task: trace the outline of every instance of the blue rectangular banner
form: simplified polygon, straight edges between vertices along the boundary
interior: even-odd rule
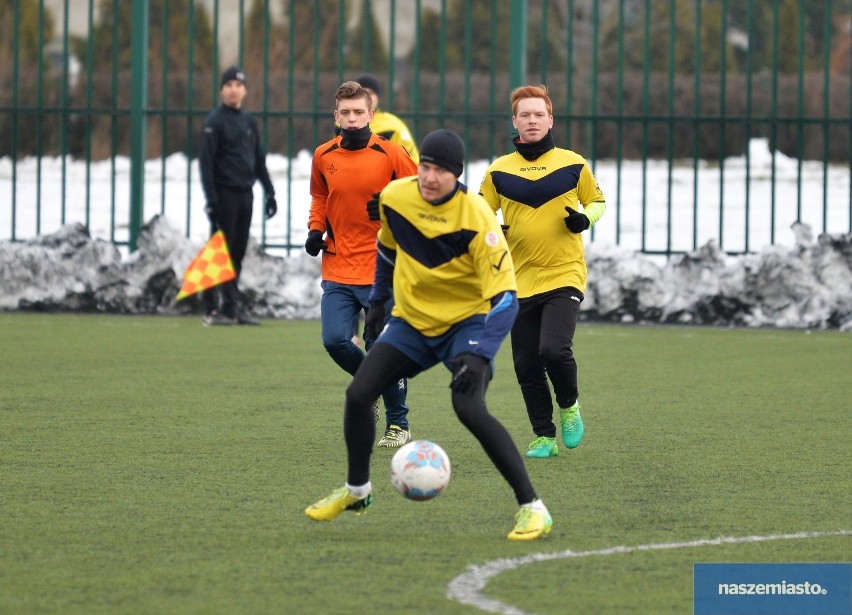
[[[694,582],[694,615],[852,615],[852,563],[695,563],[693,568]]]

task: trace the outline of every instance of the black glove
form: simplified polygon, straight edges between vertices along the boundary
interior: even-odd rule
[[[371,302],[365,318],[364,333],[364,337],[365,345],[372,345],[372,342],[376,340],[383,329],[386,318],[386,308],[384,302]]]
[[[218,223],[216,217],[215,209],[215,204],[208,202],[205,206],[204,210],[212,227],[218,231]]]
[[[586,215],[566,206],[565,209],[568,213],[568,216],[564,218],[565,224],[569,231],[576,233],[580,233],[590,227],[590,221]]]
[[[265,202],[265,215],[267,220],[273,217],[277,212],[277,203],[274,195],[267,195]]]
[[[327,248],[327,245],[322,236],[322,232],[318,230],[310,230],[305,243],[305,249],[308,254],[315,257],[323,250]]]
[[[508,231],[510,227],[509,225],[501,224],[501,228],[505,237],[507,237]]]
[[[483,391],[482,384],[490,378],[490,361],[484,357],[470,353],[462,353],[450,362],[453,367],[453,374],[450,387],[454,393],[467,395]]]
[[[373,198],[367,202],[366,207],[368,214],[369,220],[376,221],[380,220],[379,203],[379,199],[380,193],[373,193]]]

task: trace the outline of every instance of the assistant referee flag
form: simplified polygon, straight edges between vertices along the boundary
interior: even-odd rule
[[[213,234],[207,243],[199,252],[192,261],[184,274],[182,286],[175,300],[179,300],[233,279],[237,276],[230,256],[228,246],[223,232],[220,230]]]

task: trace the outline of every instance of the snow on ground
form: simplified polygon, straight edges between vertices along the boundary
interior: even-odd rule
[[[620,171],[614,161],[597,161],[594,171],[609,201],[607,212],[587,239],[589,283],[582,311],[583,319],[608,321],[852,329],[852,236],[849,232],[850,169],[794,160],[769,152],[765,140],[753,140],[748,158],[730,158],[722,165],[706,163],[623,162]],[[14,197],[0,199],[0,309],[27,309],[176,314],[199,311],[197,298],[174,302],[182,273],[208,235],[197,164],[177,155],[146,163],[144,227],[136,254],[111,244],[128,240],[130,161],[121,159],[90,164],[66,159],[25,159],[13,165],[8,158],[0,159],[0,194]],[[273,154],[267,160],[279,201],[279,215],[268,222],[255,215],[252,238],[296,248],[260,250],[254,240],[245,262],[240,285],[249,311],[266,318],[317,318],[319,314],[319,263],[302,252],[309,206],[310,153],[302,152],[292,160]],[[469,162],[462,180],[478,188],[488,161]],[[686,251],[668,259],[640,254],[644,227],[644,249]],[[747,252],[751,254],[727,257],[726,252]],[[719,212],[720,195],[724,195],[724,212]],[[802,215],[796,211],[801,194]],[[13,173],[17,189],[12,195]]]

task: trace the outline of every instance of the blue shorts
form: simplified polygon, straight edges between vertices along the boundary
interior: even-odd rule
[[[411,373],[409,377],[426,370],[440,362],[452,371],[450,362],[460,354],[472,352],[476,347],[476,340],[481,338],[485,327],[485,315],[476,315],[454,325],[442,335],[430,337],[424,335],[401,318],[391,317],[386,327],[377,340],[377,343],[386,343],[396,348],[417,364],[420,368]],[[492,374],[495,366],[491,360]]]

